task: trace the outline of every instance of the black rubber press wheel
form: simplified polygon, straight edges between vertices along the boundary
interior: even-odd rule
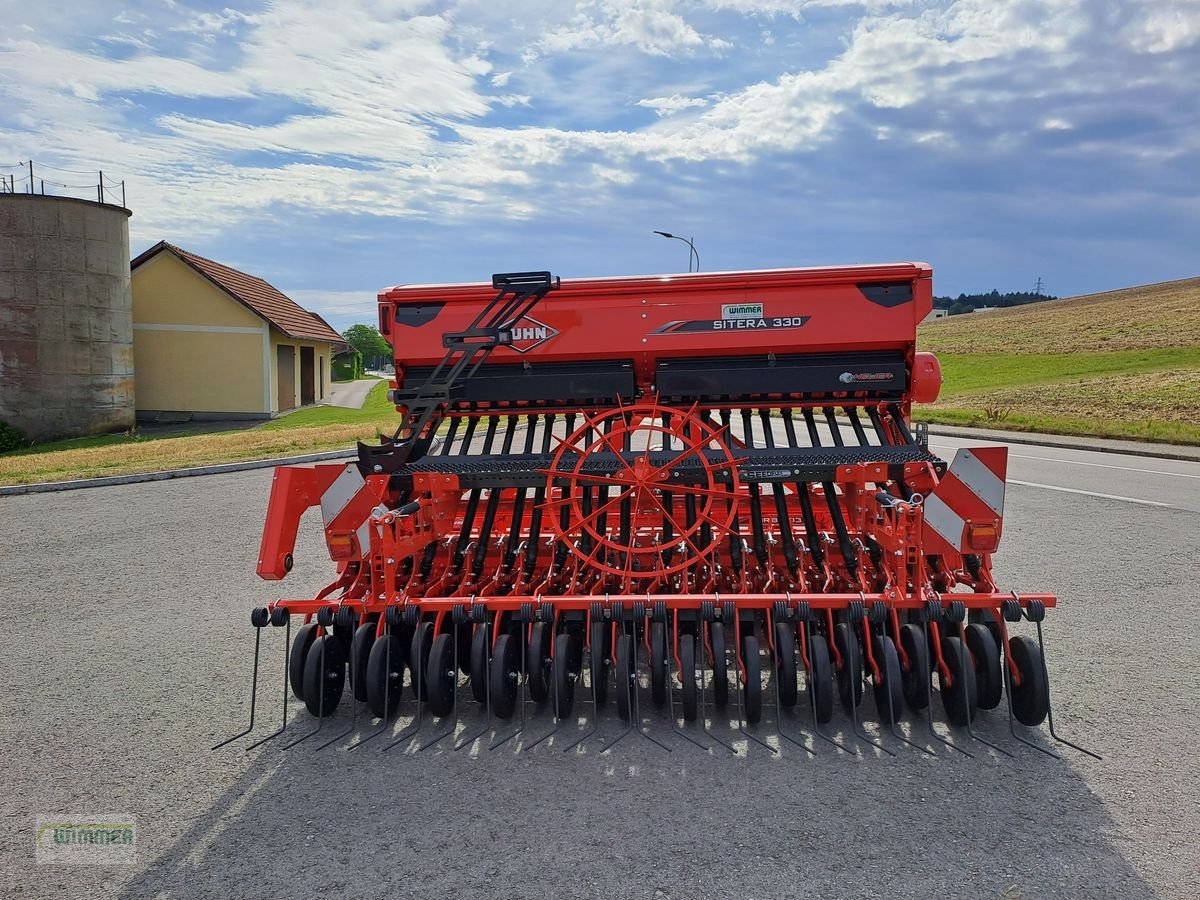
[[[289,659],[289,681],[292,692],[298,699],[304,700],[304,677],[305,665],[308,651],[317,636],[317,626],[314,622],[302,626],[298,629],[294,638]]]
[[[998,706],[1002,698],[1003,683],[999,647],[990,629],[985,624],[970,624],[965,627],[966,643],[971,655],[976,677],[978,707],[984,709],[993,709]]]
[[[1009,645],[1012,659],[1018,670],[1021,684],[1013,686],[1012,693],[1013,712],[1018,721],[1028,726],[1038,726],[1045,719],[1049,710],[1049,694],[1042,654],[1038,642],[1023,635],[1011,639]]]
[[[368,655],[365,677],[366,699],[373,715],[379,718],[388,718],[396,711],[403,692],[403,676],[407,661],[404,641],[392,634],[386,634],[373,642]]]
[[[304,696],[307,709],[314,716],[329,716],[336,710],[343,693],[346,676],[346,662],[342,641],[331,633],[315,639],[309,648],[304,667]]]
[[[616,657],[615,673],[616,689],[616,703],[618,715],[623,721],[629,721],[632,715],[634,683],[635,676],[634,665],[633,638],[627,634],[620,634],[617,640],[615,653]]]
[[[651,694],[654,705],[662,708],[666,703],[666,699],[668,667],[668,655],[669,649],[664,622],[651,622],[649,640],[650,646],[649,666],[650,670]]]
[[[491,624],[478,624],[474,629],[472,636],[469,654],[469,671],[472,694],[475,700],[481,704],[486,704],[488,699],[488,668],[490,660],[491,646]]]
[[[434,638],[432,622],[425,621],[419,623],[414,630],[411,641],[408,659],[411,682],[418,691],[418,698],[422,701],[428,700],[428,687],[426,680],[425,670]]]
[[[885,635],[876,635],[873,639],[872,648],[875,663],[883,677],[872,686],[878,717],[881,722],[888,724],[899,719],[904,709],[904,696],[902,688],[902,674],[898,655],[894,643],[891,638]]]
[[[712,622],[709,627],[709,637],[711,648],[712,679],[714,699],[714,705],[719,709],[724,709],[728,702],[728,666],[724,627],[721,622]]]
[[[812,701],[816,719],[821,724],[827,723],[832,719],[833,705],[833,671],[827,642],[823,634],[811,633],[809,641],[808,652],[811,669],[808,674],[811,683]]]
[[[951,724],[960,726],[968,724],[974,719],[977,707],[977,689],[975,677],[975,671],[962,642],[957,636],[947,636],[942,638],[941,650],[945,662],[951,672],[951,682],[949,686],[943,680],[941,686],[942,701],[947,717]]]
[[[858,638],[845,623],[838,623],[835,627],[834,637],[837,649],[841,657],[841,667],[838,672],[838,684],[839,694],[843,707],[847,712],[861,704],[863,689],[863,651]]]
[[[759,648],[757,638],[751,634],[743,638],[743,649],[745,716],[747,724],[756,724],[761,720],[762,708],[761,664],[759,656]]]
[[[455,666],[455,635],[451,632],[443,632],[434,638],[426,665],[426,680],[430,712],[434,715],[440,717],[448,715],[454,708],[458,673]]]
[[[559,719],[565,719],[570,716],[573,708],[575,683],[577,679],[575,663],[579,655],[578,639],[567,632],[561,632],[556,636],[554,644],[554,654],[551,667],[551,696],[553,703],[555,716]]]
[[[377,624],[373,622],[367,622],[357,628],[351,640],[349,676],[355,700],[362,702],[367,699],[367,667],[370,651],[376,639]]]
[[[697,709],[696,650],[696,639],[694,635],[686,634],[679,637],[680,674],[683,714],[685,721],[694,721],[697,716]]]
[[[512,716],[515,708],[520,676],[520,650],[516,636],[506,633],[498,636],[492,651],[489,692],[490,692],[492,710],[498,717],[506,719]]]
[[[602,621],[593,621],[590,627],[589,636],[589,659],[590,675],[595,701],[599,705],[604,705],[607,699],[611,646],[611,625]]]
[[[903,693],[906,701],[911,709],[918,712],[923,710],[929,705],[931,677],[927,642],[924,630],[919,625],[910,623],[901,626],[900,633],[901,646],[909,662],[909,666],[902,674]]]
[[[776,622],[774,635],[775,647],[775,676],[778,680],[778,697],[781,705],[788,708],[795,706],[798,699],[797,658],[797,647],[794,627],[788,622]]]
[[[526,669],[529,694],[536,702],[541,703],[549,699],[551,687],[551,652],[552,632],[549,623],[539,621],[532,626],[527,650]]]

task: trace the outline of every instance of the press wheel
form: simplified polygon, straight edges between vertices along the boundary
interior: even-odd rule
[[[367,699],[366,672],[370,650],[376,639],[377,624],[373,622],[368,622],[359,626],[355,631],[351,640],[350,655],[349,677],[355,700],[362,702]]]
[[[1022,635],[1011,639],[1009,643],[1011,657],[1018,670],[1021,684],[1012,687],[1012,703],[1014,716],[1023,724],[1036,727],[1045,719],[1049,710],[1049,693],[1042,653],[1038,643],[1031,638]]]
[[[309,648],[304,667],[304,696],[307,709],[313,716],[329,716],[336,710],[344,689],[346,674],[346,661],[342,641],[330,632],[315,639]]]
[[[551,686],[551,653],[552,633],[550,623],[538,621],[534,624],[531,630],[526,655],[526,665],[527,683],[530,695],[536,702],[541,703],[549,699]]]
[[[721,622],[712,622],[709,626],[709,639],[711,650],[712,679],[714,698],[714,705],[719,709],[724,709],[728,702],[728,667],[724,627]]]
[[[469,670],[472,695],[476,701],[482,704],[486,704],[488,697],[488,668],[490,660],[491,644],[491,624],[479,624],[473,630],[469,654]]]
[[[665,624],[661,622],[651,622],[649,638],[650,648],[649,663],[652,700],[655,706],[662,707],[666,704],[668,660],[667,662],[668,647]]]
[[[797,651],[796,639],[794,627],[789,622],[776,622],[774,630],[775,652],[775,676],[778,680],[778,696],[781,706],[788,708],[794,707],[798,700]]]
[[[902,687],[902,674],[898,654],[893,640],[887,635],[874,635],[872,642],[872,648],[875,664],[879,669],[881,678],[875,681],[873,688],[875,703],[879,720],[886,724],[890,724],[900,718],[904,707],[904,695]]]
[[[589,658],[590,676],[595,702],[599,705],[604,705],[607,697],[610,662],[611,626],[604,621],[593,621],[589,631]]]
[[[823,724],[831,721],[833,709],[833,670],[826,638],[821,634],[814,633],[810,635],[808,650],[810,667],[808,675],[811,684],[812,698],[816,720]]]
[[[957,636],[944,636],[942,640],[941,647],[943,658],[951,673],[951,680],[949,685],[939,676],[942,701],[948,720],[954,725],[967,725],[974,719],[977,706],[977,688],[974,668],[968,656],[966,648]]]
[[[901,646],[908,660],[909,666],[902,673],[902,688],[905,699],[911,709],[918,712],[923,710],[929,705],[931,685],[928,646],[924,630],[919,625],[910,623],[901,626],[900,633]]]
[[[679,637],[679,654],[681,689],[683,713],[685,721],[694,721],[697,716],[697,700],[698,694],[696,676],[696,639],[694,635],[686,634]]]
[[[302,626],[297,630],[290,653],[288,670],[289,674],[289,680],[292,692],[298,699],[304,700],[304,678],[305,664],[308,651],[317,636],[317,626],[314,622]]]
[[[863,651],[856,634],[852,633],[849,625],[839,622],[835,627],[834,637],[837,649],[841,657],[841,667],[838,671],[838,689],[843,708],[848,712],[861,704],[863,689]]]
[[[991,630],[984,624],[970,624],[965,627],[966,642],[972,660],[976,678],[978,707],[984,709],[993,709],[998,706],[1002,698],[1003,683],[999,648]]]
[[[412,635],[408,660],[411,682],[418,691],[418,696],[421,701],[426,701],[428,697],[425,669],[434,638],[432,622],[425,621],[418,623]]]
[[[617,638],[615,657],[616,703],[618,715],[623,721],[629,721],[632,710],[635,672],[634,667],[633,638],[628,634],[623,633]]]
[[[448,715],[454,708],[458,673],[455,664],[455,635],[451,632],[444,632],[434,637],[426,666],[426,679],[429,707],[432,714],[439,717]]]
[[[403,675],[406,665],[405,644],[397,635],[386,634],[374,641],[368,654],[365,678],[366,699],[372,714],[378,718],[389,718],[398,707],[403,691]]]
[[[554,653],[551,669],[551,695],[554,706],[554,714],[559,719],[565,719],[570,716],[573,708],[575,686],[577,675],[574,664],[579,651],[577,638],[565,631],[556,636],[554,643]]]
[[[744,687],[745,716],[747,724],[756,724],[761,720],[762,710],[762,695],[761,670],[758,641],[754,635],[748,635],[743,638],[742,659],[744,670]]]
[[[499,717],[506,719],[511,717],[515,708],[520,676],[520,652],[516,636],[510,633],[504,633],[498,637],[492,649],[489,691],[492,711]]]

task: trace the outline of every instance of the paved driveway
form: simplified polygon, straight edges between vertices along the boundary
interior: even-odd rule
[[[519,739],[490,754],[478,744],[454,753],[445,742],[427,751],[315,749],[316,739],[284,752],[277,741],[253,751],[207,748],[245,723],[252,637],[247,611],[279,594],[310,596],[330,574],[315,510],[303,521],[295,571],[281,586],[260,582],[253,573],[270,471],[0,499],[0,559],[8,630],[0,661],[0,896],[121,896],[738,897],[1194,897],[1200,827],[1200,774],[1194,742],[1200,731],[1200,634],[1194,610],[1199,464],[1015,447],[1026,459],[1014,459],[1005,537],[996,568],[1006,587],[1060,591],[1063,605],[1048,617],[1049,662],[1060,730],[1104,755],[1102,763],[1070,752],[1060,761],[1012,745],[1003,715],[982,714],[977,730],[1018,753],[1014,761],[974,744],[975,760],[943,752],[930,760],[887,739],[898,758],[866,753],[854,759],[822,748],[814,759],[786,743],[777,757],[755,746],[706,753],[652,725],[671,753],[633,735],[602,756],[595,739],[566,754],[558,737],[522,753]],[[138,863],[132,868],[34,866],[34,822],[39,813],[132,813],[139,825]],[[279,713],[281,631],[266,629],[259,734],[267,734]],[[344,702],[325,734],[350,726],[350,708]],[[613,736],[619,723],[609,707],[601,731]],[[535,737],[550,725],[543,716],[528,731]]]

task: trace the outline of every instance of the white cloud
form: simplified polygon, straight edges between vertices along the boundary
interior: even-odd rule
[[[666,97],[648,98],[639,100],[636,105],[652,109],[661,117],[667,116],[688,108],[699,108],[707,106],[709,102],[707,99],[686,97],[680,94],[673,94]]]
[[[703,36],[675,11],[675,0],[603,0],[598,4],[584,1],[577,5],[576,14],[569,24],[553,29],[538,43],[544,52],[560,53],[581,48],[591,49],[607,45],[630,45],[650,55],[670,56],[708,46],[713,49],[722,49],[731,45],[721,38]]]

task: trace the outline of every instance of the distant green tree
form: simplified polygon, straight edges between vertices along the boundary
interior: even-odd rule
[[[948,315],[952,316],[974,312],[974,307],[962,301],[955,301],[948,306]]]
[[[361,353],[366,367],[372,369],[378,369],[392,359],[392,349],[386,340],[374,326],[363,324],[355,324],[343,332],[343,336],[348,343]]]
[[[934,307],[949,309],[951,315],[974,310],[980,307],[1000,307],[1005,308],[1043,301],[1057,299],[1055,296],[1022,291],[1016,292],[1001,293],[994,289],[990,292],[969,294],[961,293],[957,298],[945,297],[934,297]],[[956,306],[961,308],[955,312]]]

